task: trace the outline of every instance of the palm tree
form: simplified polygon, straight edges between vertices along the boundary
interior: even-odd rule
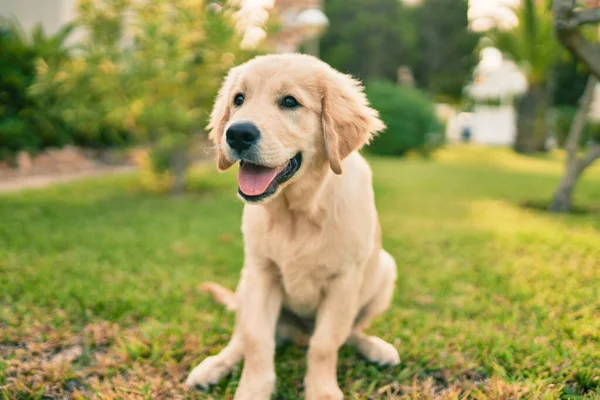
[[[19,151],[33,151],[44,147],[64,144],[69,134],[62,124],[62,120],[50,109],[55,102],[52,94],[41,99],[34,96],[31,92],[36,75],[36,65],[41,65],[40,58],[46,65],[55,66],[68,58],[70,50],[66,42],[73,29],[71,25],[65,26],[52,35],[46,34],[40,25],[36,26],[31,34],[26,33],[15,19],[0,17],[0,143],[0,157],[12,158]]]
[[[32,53],[49,64],[63,60],[69,57],[70,51],[72,50],[68,43],[70,37],[76,27],[74,24],[66,24],[61,27],[53,34],[48,34],[41,23],[36,24],[32,29],[31,33],[27,33],[15,18],[0,17],[0,26],[4,34],[10,36],[13,41],[14,45],[29,48]]]
[[[493,45],[518,64],[526,75],[529,83],[529,90],[518,100],[517,107],[518,120],[517,125],[517,136],[514,146],[515,151],[522,153],[532,153],[545,150],[545,145],[547,137],[547,120],[546,115],[549,104],[549,84],[551,77],[551,71],[564,52],[555,37],[553,25],[551,4],[553,0],[522,0],[520,6],[508,7],[514,14],[518,21],[518,25],[509,30],[495,29],[488,33]]]

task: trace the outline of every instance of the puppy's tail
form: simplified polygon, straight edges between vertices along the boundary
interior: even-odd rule
[[[216,303],[223,305],[230,311],[235,311],[237,307],[236,301],[235,292],[223,286],[216,283],[209,282],[205,282],[199,286],[199,290],[203,293],[210,295]]]

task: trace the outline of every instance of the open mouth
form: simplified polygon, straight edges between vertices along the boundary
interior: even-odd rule
[[[247,201],[252,202],[258,202],[274,194],[277,190],[278,186],[292,178],[299,169],[302,163],[302,154],[298,153],[285,164],[281,166],[273,168],[258,165],[245,161],[240,161],[240,169],[238,175],[239,194]]]

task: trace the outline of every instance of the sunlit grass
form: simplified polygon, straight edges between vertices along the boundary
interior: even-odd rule
[[[460,145],[443,149],[435,154],[436,159],[443,162],[464,164],[465,163],[483,164],[501,167],[505,169],[517,172],[526,172],[546,174],[558,174],[562,173],[563,165],[566,155],[564,151],[558,150],[550,153],[531,156],[520,155],[508,148],[503,147],[499,148],[467,145]],[[596,174],[600,172],[600,164],[597,164],[588,171],[592,174]]]
[[[338,379],[349,398],[479,398],[598,398],[600,394],[600,230],[600,168],[591,169],[577,189],[576,204],[588,213],[556,216],[521,206],[525,201],[548,202],[562,168],[561,154],[530,158],[513,154],[510,150],[461,146],[440,151],[432,160],[371,158],[385,245],[398,261],[399,275],[393,306],[373,327],[372,332],[398,345],[403,361],[398,368],[382,370],[367,364],[348,348],[342,349]],[[212,166],[203,166],[191,172],[190,194],[176,198],[141,193],[132,177],[109,178],[0,197],[0,398],[40,398],[44,395],[81,394],[85,399],[100,394],[111,397],[232,399],[239,371],[209,393],[185,392],[182,382],[191,367],[226,344],[234,318],[198,292],[197,285],[204,280],[214,280],[235,288],[243,258],[239,226],[242,206],[235,196],[235,172],[218,175]],[[278,351],[278,399],[301,399],[305,359],[304,350],[290,347]]]

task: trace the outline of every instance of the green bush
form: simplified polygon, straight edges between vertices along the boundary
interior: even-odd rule
[[[61,146],[69,142],[70,133],[60,118],[47,111],[45,105],[30,95],[29,90],[35,79],[37,60],[42,59],[51,64],[57,64],[69,56],[64,44],[72,29],[69,25],[52,36],[47,36],[39,25],[33,30],[31,37],[27,37],[16,22],[3,18],[0,23],[0,90],[0,159],[10,159],[16,153],[23,150],[33,153],[45,147],[54,146]]]
[[[387,130],[377,137],[369,147],[370,152],[381,155],[400,156],[412,150],[425,154],[429,153],[441,145],[443,141],[443,126],[436,116],[434,105],[428,97],[418,90],[400,86],[387,82],[375,81],[367,83],[366,90],[367,96],[372,106],[379,111],[381,119],[387,126]]]
[[[20,151],[35,153],[48,147],[61,147],[68,144],[73,144],[89,147],[108,147],[131,141],[127,132],[101,127],[96,135],[90,135],[65,120],[60,108],[56,106],[58,92],[49,90],[43,93],[33,93],[32,89],[35,84],[36,76],[41,70],[58,67],[70,59],[69,51],[66,42],[73,29],[73,25],[67,25],[52,35],[47,35],[39,24],[29,35],[25,34],[17,22],[9,19],[0,19],[0,159],[11,159]]]
[[[62,116],[67,123],[90,140],[101,138],[105,127],[111,127],[114,132],[130,132],[137,141],[151,144],[152,152],[147,164],[160,179],[166,174],[174,174],[172,191],[179,191],[185,170],[192,164],[193,156],[190,150],[206,123],[215,97],[225,75],[229,69],[251,57],[259,48],[249,51],[241,47],[242,35],[236,28],[236,14],[239,10],[236,5],[218,6],[201,1],[174,2],[169,0],[150,0],[141,2],[94,0],[78,2],[76,24],[90,34],[78,44],[78,51],[67,61],[56,67],[40,68],[31,91],[39,98],[53,93],[58,99],[49,106]],[[127,37],[123,36],[123,32],[132,32]]]
[[[589,141],[594,141],[592,142],[600,143],[600,121],[590,121],[588,124],[588,135],[586,139],[585,144],[587,145]]]
[[[32,50],[21,41],[15,31],[7,25],[3,24],[0,29],[0,86],[0,158],[7,158],[13,152],[19,149],[33,149],[39,146],[37,138],[31,133],[32,129],[30,122],[21,114],[30,112],[33,105],[25,92],[33,80],[34,72],[34,55]]]
[[[556,109],[555,125],[554,128],[559,146],[563,147],[570,131],[573,120],[577,112],[577,108],[569,106],[564,106]],[[600,122],[588,121],[581,136],[580,146],[586,146],[590,140],[600,141]]]

